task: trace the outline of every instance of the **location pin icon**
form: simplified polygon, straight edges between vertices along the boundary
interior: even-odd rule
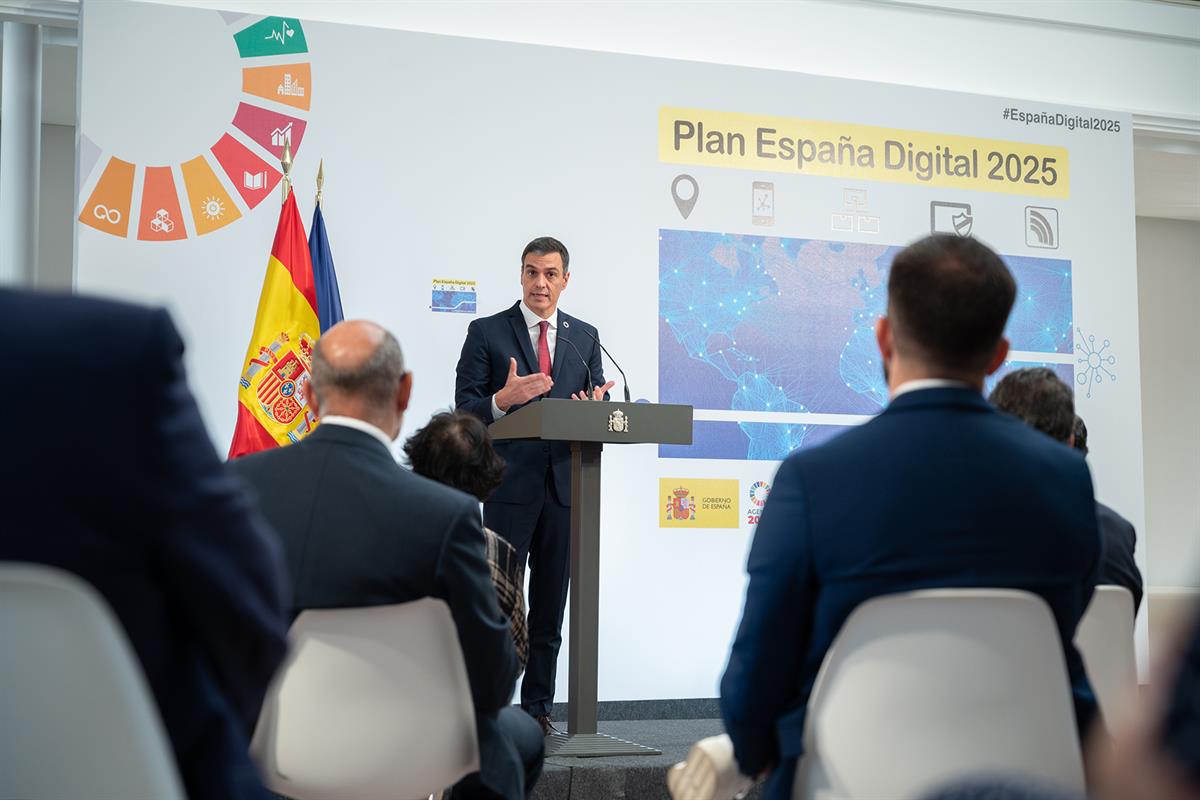
[[[677,175],[671,185],[671,193],[679,211],[684,219],[688,218],[696,203],[699,195],[699,186],[697,182],[692,176],[685,174]],[[680,183],[688,183],[691,187],[690,195],[685,198],[679,192]]]

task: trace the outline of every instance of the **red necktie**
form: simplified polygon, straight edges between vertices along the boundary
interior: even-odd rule
[[[538,343],[538,361],[539,371],[549,377],[552,371],[552,366],[550,353],[548,343],[548,332],[549,322],[544,320],[539,322],[540,331],[540,335]]]

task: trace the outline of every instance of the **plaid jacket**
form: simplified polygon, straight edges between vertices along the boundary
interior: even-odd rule
[[[486,555],[502,612],[509,617],[512,636],[520,665],[523,670],[527,662],[529,643],[524,598],[524,565],[519,562],[514,548],[504,538],[485,526]]]

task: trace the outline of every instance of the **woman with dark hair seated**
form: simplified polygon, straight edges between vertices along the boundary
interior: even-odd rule
[[[406,441],[404,451],[411,467],[415,473],[472,495],[482,502],[499,486],[505,469],[505,462],[493,449],[490,436],[484,423],[473,415],[455,410],[435,414],[429,422]],[[500,608],[510,619],[511,631],[522,669],[528,661],[528,636],[523,594],[524,571],[512,546],[492,530],[484,527],[487,557],[498,596]]]

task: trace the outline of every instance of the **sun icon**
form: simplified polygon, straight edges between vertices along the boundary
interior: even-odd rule
[[[202,205],[202,210],[205,216],[209,220],[218,220],[225,214],[225,208],[222,202],[218,198],[209,196]]]

